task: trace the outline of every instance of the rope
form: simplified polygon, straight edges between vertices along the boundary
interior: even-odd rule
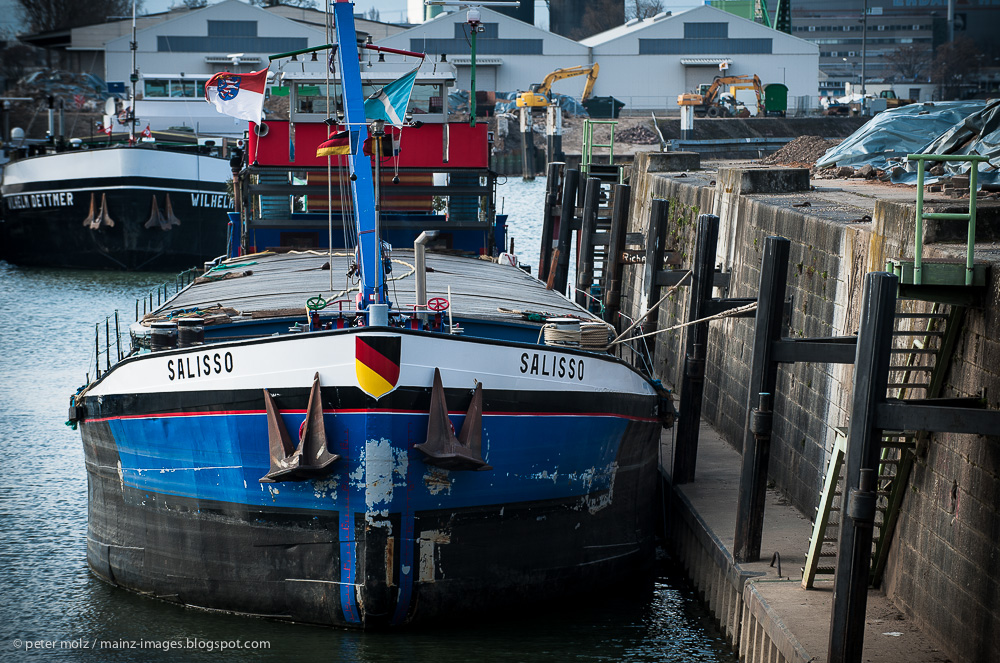
[[[672,331],[699,323],[707,322],[718,319],[722,319],[736,316],[743,313],[756,310],[758,306],[757,301],[749,304],[726,311],[720,313],[715,315],[679,324],[663,329],[650,332],[629,338],[624,340],[634,340]],[[620,337],[615,339],[608,344],[608,348],[623,341]]]
[[[688,270],[675,285],[671,286],[661,298],[651,307],[647,313],[657,309],[668,297],[692,275],[692,271]],[[609,343],[608,347],[617,343],[629,332],[644,321],[646,316],[641,316],[613,340]],[[633,337],[635,338],[642,338],[641,337]]]

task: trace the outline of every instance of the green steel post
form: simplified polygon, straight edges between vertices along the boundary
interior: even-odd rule
[[[978,170],[978,161],[972,160],[970,164],[970,171],[969,175],[970,183],[970,194],[967,247],[967,253],[966,276],[965,283],[967,286],[972,285],[973,281],[974,265],[974,256],[976,225],[977,184]]]
[[[915,285],[920,285],[922,281],[922,236],[923,214],[924,174],[925,161],[921,158],[917,158],[917,162],[918,170],[916,212],[915,247],[913,280]]]
[[[477,26],[473,24],[471,39],[471,80],[470,103],[470,127],[475,127],[476,123],[476,62],[477,30]]]

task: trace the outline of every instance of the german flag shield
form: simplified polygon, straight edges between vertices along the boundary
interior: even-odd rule
[[[400,336],[356,336],[356,338],[356,373],[360,388],[366,393],[377,399],[395,389],[398,380],[400,368]]]

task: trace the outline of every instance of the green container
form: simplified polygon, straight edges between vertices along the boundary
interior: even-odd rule
[[[604,118],[617,119],[621,110],[625,104],[619,100],[610,96],[605,97],[593,97],[583,102],[583,104],[591,118],[604,119]]]
[[[779,116],[784,117],[787,110],[788,87],[783,84],[772,83],[764,86],[764,103],[765,115],[770,116]]]

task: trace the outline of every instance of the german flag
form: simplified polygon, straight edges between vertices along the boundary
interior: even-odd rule
[[[400,336],[356,336],[356,373],[360,387],[364,392],[377,399],[395,388],[399,377],[400,367]]]
[[[347,155],[351,153],[350,148],[350,132],[345,130],[331,134],[328,140],[320,144],[317,149],[316,157],[330,156]]]

